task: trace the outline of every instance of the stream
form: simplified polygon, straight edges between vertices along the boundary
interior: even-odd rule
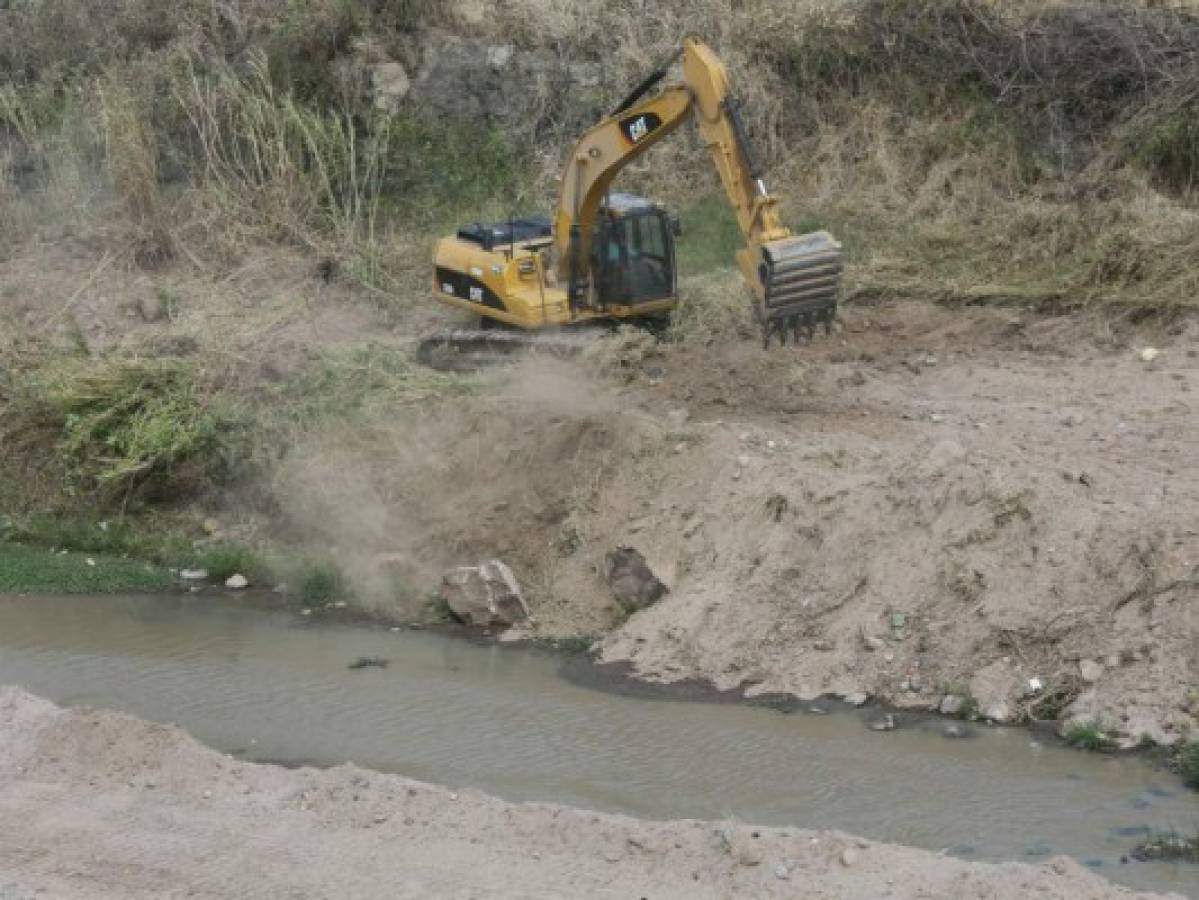
[[[970,738],[947,738],[944,719],[905,721],[895,732],[871,732],[865,711],[789,714],[738,704],[638,698],[602,690],[561,676],[562,658],[539,650],[485,645],[441,634],[315,620],[256,599],[192,594],[180,597],[0,597],[0,683],[18,685],[61,704],[114,708],[154,721],[176,723],[210,746],[252,760],[323,765],[346,762],[454,787],[470,787],[514,801],[540,800],[655,819],[729,817],[766,825],[840,829],[870,838],[931,849],[970,859],[1038,861],[1065,853],[1124,885],[1199,896],[1199,866],[1120,861],[1149,830],[1199,829],[1199,795],[1185,790],[1178,778],[1138,758],[1079,753],[1022,729],[969,725]],[[360,657],[385,657],[386,668],[347,668]]]

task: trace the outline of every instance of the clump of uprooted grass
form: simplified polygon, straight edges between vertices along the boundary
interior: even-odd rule
[[[389,345],[371,343],[366,345],[327,352],[319,360],[292,379],[272,389],[270,407],[277,411],[270,421],[275,428],[291,433],[351,422],[362,428],[373,423],[390,424],[393,413],[401,409],[427,405],[474,392],[482,384],[478,378],[440,373],[418,364],[407,350]]]
[[[226,468],[228,453],[238,434],[237,420],[202,384],[198,373],[185,362],[128,358],[97,360],[55,356],[8,378],[9,403],[0,422],[9,445],[49,447],[61,468],[66,492],[103,503],[143,496],[180,500],[205,487]]]
[[[680,302],[672,314],[668,336],[673,340],[685,343],[707,343],[734,338],[750,338],[758,334],[750,293],[736,270],[728,269],[707,275],[680,279]]]

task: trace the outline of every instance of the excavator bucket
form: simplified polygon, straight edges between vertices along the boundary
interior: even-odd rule
[[[759,306],[759,313],[763,328],[763,344],[768,348],[772,334],[778,335],[784,345],[790,332],[797,342],[801,334],[811,337],[819,324],[829,330],[836,316],[843,262],[842,247],[829,233],[821,231],[762,244],[758,274],[763,290]]]

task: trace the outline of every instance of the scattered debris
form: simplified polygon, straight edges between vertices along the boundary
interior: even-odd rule
[[[1139,861],[1168,861],[1199,862],[1199,833],[1189,838],[1174,832],[1156,835],[1139,844],[1131,851],[1130,856]]]
[[[378,657],[366,657],[364,656],[349,664],[347,668],[353,670],[357,670],[369,668],[386,668],[389,664],[389,659]]]
[[[198,581],[208,579],[209,575],[208,571],[201,568],[195,569],[183,569],[179,574],[181,579],[191,581]]]
[[[239,574],[235,574],[226,579],[225,586],[230,589],[239,590],[246,589],[249,585],[249,580],[243,575]]]

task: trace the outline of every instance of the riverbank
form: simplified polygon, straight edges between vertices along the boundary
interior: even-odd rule
[[[295,897],[561,896],[734,897],[792,896],[801,888],[811,896],[976,897],[1124,898],[1156,896],[1116,887],[1064,857],[1040,865],[972,863],[832,832],[757,828],[736,822],[646,822],[541,804],[509,804],[469,791],[458,792],[343,765],[331,770],[291,769],[243,763],[202,747],[182,731],[103,711],[64,710],[12,687],[0,691],[0,862],[6,891],[19,898],[46,891],[57,897],[120,898],[160,896],[184,883],[210,897],[287,893]]]

